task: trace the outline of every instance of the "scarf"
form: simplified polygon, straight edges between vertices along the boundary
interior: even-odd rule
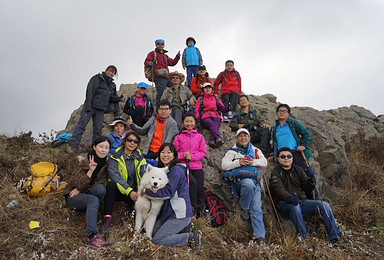
[[[236,144],[237,147],[243,155],[248,156],[254,159],[258,159],[259,158],[257,154],[257,151],[255,155],[252,148],[252,146],[251,142],[247,143],[249,144],[245,146],[240,144],[237,141]]]
[[[93,172],[91,178],[90,183],[92,186],[95,182],[97,178],[97,175],[103,166],[105,166],[107,161],[107,157],[103,158],[99,158],[96,154],[96,152],[92,149],[88,154],[88,159],[90,155],[94,157],[94,161],[97,163],[97,166]]]

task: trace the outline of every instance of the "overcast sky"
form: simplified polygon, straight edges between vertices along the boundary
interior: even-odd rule
[[[243,91],[248,94],[262,95],[268,93],[274,94],[279,101],[294,106],[309,106],[319,110],[336,108],[355,104],[371,110],[375,115],[384,114],[383,98],[384,38],[384,0],[306,0],[192,1],[64,0],[0,0],[0,84],[1,88],[0,103],[1,122],[0,133],[11,135],[32,130],[35,137],[40,133],[64,129],[71,113],[84,102],[86,85],[92,76],[102,71],[111,63],[117,66],[119,76],[116,85],[145,81],[143,74],[143,62],[148,52],[154,49],[154,39],[164,38],[171,57],[185,48],[185,39],[189,36],[194,36],[210,75],[214,77],[223,70],[225,61],[232,58],[243,79]],[[180,61],[173,69],[183,71]]]

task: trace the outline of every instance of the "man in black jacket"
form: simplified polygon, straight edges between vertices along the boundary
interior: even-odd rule
[[[320,214],[322,218],[328,235],[328,239],[333,243],[338,242],[340,235],[339,231],[337,227],[333,213],[329,203],[319,200],[308,200],[306,194],[314,190],[314,180],[315,182],[314,174],[305,173],[302,168],[292,164],[293,158],[291,150],[286,147],[284,147],[278,150],[277,155],[279,165],[271,173],[270,183],[271,185],[271,190],[276,203],[276,209],[285,217],[290,218],[295,226],[297,231],[303,238],[307,239],[309,238],[303,218],[303,215],[308,215],[312,216]]]

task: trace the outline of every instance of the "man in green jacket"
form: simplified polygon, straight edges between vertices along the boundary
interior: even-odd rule
[[[292,150],[293,160],[293,164],[297,165],[306,170],[306,163],[302,155],[303,151],[307,160],[310,158],[312,154],[308,147],[309,143],[311,139],[311,135],[308,129],[298,121],[294,119],[289,118],[291,110],[288,104],[280,104],[276,109],[276,114],[278,118],[275,125],[271,131],[271,153],[267,160],[271,163],[274,159],[277,163],[277,150],[283,147],[287,147]]]
[[[231,120],[229,125],[232,131],[236,131],[241,128],[246,128],[249,132],[251,136],[251,143],[256,147],[256,143],[260,143],[260,149],[266,157],[267,155],[268,147],[269,129],[269,125],[264,123],[260,113],[257,109],[255,109],[250,105],[248,95],[240,95],[239,100],[240,110],[236,111],[236,112]]]

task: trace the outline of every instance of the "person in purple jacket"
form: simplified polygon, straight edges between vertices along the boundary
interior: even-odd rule
[[[180,134],[176,136],[173,143],[177,149],[179,162],[187,164],[190,170],[189,181],[189,194],[195,217],[200,217],[205,205],[204,196],[204,175],[203,166],[201,161],[206,155],[206,146],[204,136],[197,132],[195,127],[196,123],[196,120],[193,112],[188,112],[184,114],[183,121],[183,125],[184,127]]]
[[[161,168],[168,167],[168,176],[169,182],[164,188],[160,189],[155,193],[148,189],[142,189],[141,192],[153,200],[158,199],[164,200],[160,215],[155,224],[153,231],[153,235],[152,242],[157,245],[161,245],[173,247],[178,246],[187,246],[189,244],[194,247],[196,252],[199,252],[201,248],[201,241],[202,233],[198,230],[193,230],[193,232],[181,232],[190,225],[192,216],[192,207],[191,207],[187,182],[185,175],[185,166],[178,164],[178,155],[175,146],[171,143],[163,143],[160,147],[158,153],[158,167]]]

